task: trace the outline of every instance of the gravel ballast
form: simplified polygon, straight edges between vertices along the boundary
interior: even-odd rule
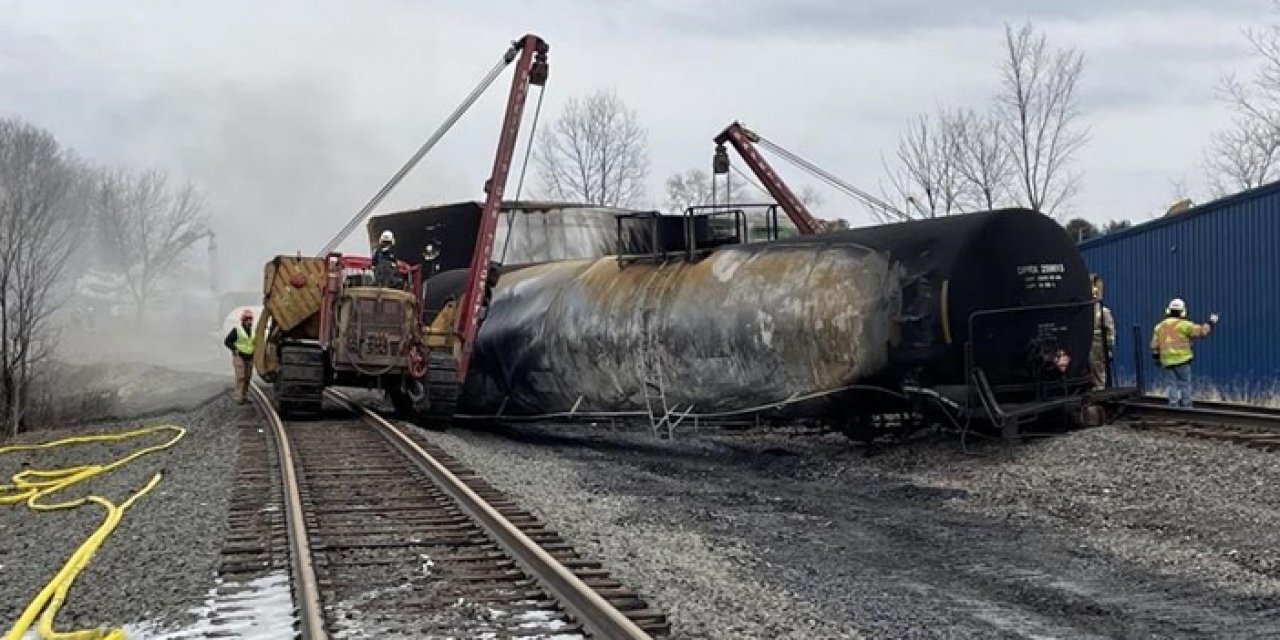
[[[1188,441],[1111,426],[1023,444],[1006,453],[998,446],[960,447],[951,437],[895,446],[871,458],[839,436],[770,430],[741,433],[706,431],[663,442],[640,432],[578,426],[528,426],[426,434],[558,529],[578,548],[601,559],[616,576],[670,614],[674,638],[779,638],[1266,637],[1280,634],[1279,510],[1276,487],[1280,457],[1242,447]]]
[[[186,434],[172,448],[149,455],[69,489],[63,497],[98,494],[120,504],[158,472],[164,473],[159,484],[125,513],[121,522],[76,580],[55,622],[56,629],[67,630],[145,623],[151,627],[185,624],[193,619],[189,609],[200,604],[212,586],[226,523],[226,506],[235,477],[237,442],[236,415],[257,420],[251,408],[235,406],[224,394],[194,411],[64,429],[26,433],[4,444],[42,442],[78,435],[125,431],[156,424],[175,424],[186,428]],[[38,592],[101,522],[106,510],[89,503],[73,510],[35,513],[23,505],[0,508],[0,619],[6,631]],[[115,444],[96,443],[0,456],[0,476],[6,481],[25,464],[42,467],[108,462],[144,446],[161,442],[171,436],[164,432]]]

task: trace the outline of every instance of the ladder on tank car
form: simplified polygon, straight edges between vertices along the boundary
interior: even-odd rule
[[[655,286],[655,281],[669,263],[664,262],[659,264],[641,292],[641,341],[637,368],[642,387],[647,414],[652,432],[657,438],[668,439],[673,438],[674,430],[693,409],[692,402],[683,414],[668,403],[665,391],[665,382],[659,355],[661,327],[657,320],[662,294],[670,276],[662,280],[662,286]]]

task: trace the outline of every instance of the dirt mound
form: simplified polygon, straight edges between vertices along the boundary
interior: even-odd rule
[[[184,370],[139,363],[73,365],[56,361],[43,367],[33,385],[28,426],[34,428],[114,418],[123,419],[164,412],[193,410],[230,389],[231,376]]]

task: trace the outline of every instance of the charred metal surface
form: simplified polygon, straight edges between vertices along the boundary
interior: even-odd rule
[[[645,408],[646,383],[660,383],[668,405],[698,414],[737,411],[864,384],[896,392],[904,385],[965,385],[965,343],[972,343],[972,356],[995,386],[1035,383],[1060,374],[1046,354],[1069,354],[1068,378],[1086,374],[1092,315],[1077,308],[1017,311],[1041,305],[1079,304],[1089,299],[1088,274],[1077,250],[1060,226],[1042,214],[1016,209],[988,212],[719,248],[698,261],[621,262],[609,257],[506,267],[477,340],[474,372],[468,378],[460,411],[476,415],[537,415],[566,412],[640,411]],[[427,287],[429,297],[448,298],[453,274],[441,273]],[[848,412],[870,399],[846,394],[828,398]],[[1007,309],[998,315],[972,314]]]
[[[496,410],[505,403],[506,413],[628,410],[644,405],[645,363],[659,373],[668,401],[705,412],[733,410],[816,390],[837,388],[885,368],[899,306],[899,274],[881,254],[848,244],[813,244],[805,246],[746,245],[724,248],[697,262],[631,263],[624,267],[614,258],[547,263],[515,270],[501,278],[477,345],[475,374],[469,377],[465,397],[468,410]]]

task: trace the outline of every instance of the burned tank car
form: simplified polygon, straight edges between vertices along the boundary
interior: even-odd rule
[[[1087,378],[1084,368],[1091,337],[1087,275],[1078,251],[1059,225],[1041,214],[1017,208],[718,248],[698,260],[624,261],[611,257],[504,267],[478,337],[460,411],[477,415],[530,415],[644,410],[657,385],[669,408],[703,415],[785,404],[788,414],[840,415],[899,410],[912,400],[911,389],[963,389],[974,366],[982,370],[1003,401],[1021,402],[1043,394],[1044,384]],[[463,278],[444,272],[427,283],[427,308],[455,293]],[[1070,358],[1065,377],[1056,367]]]
[[[699,261],[635,262],[621,264],[615,257],[542,263],[502,273],[475,347],[462,410],[476,414],[533,415],[574,411],[587,413],[645,410],[647,396],[661,395],[667,408],[698,413],[732,412],[820,390],[837,388],[875,373],[887,365],[888,347],[897,305],[897,274],[880,254],[847,244],[725,246]]]

